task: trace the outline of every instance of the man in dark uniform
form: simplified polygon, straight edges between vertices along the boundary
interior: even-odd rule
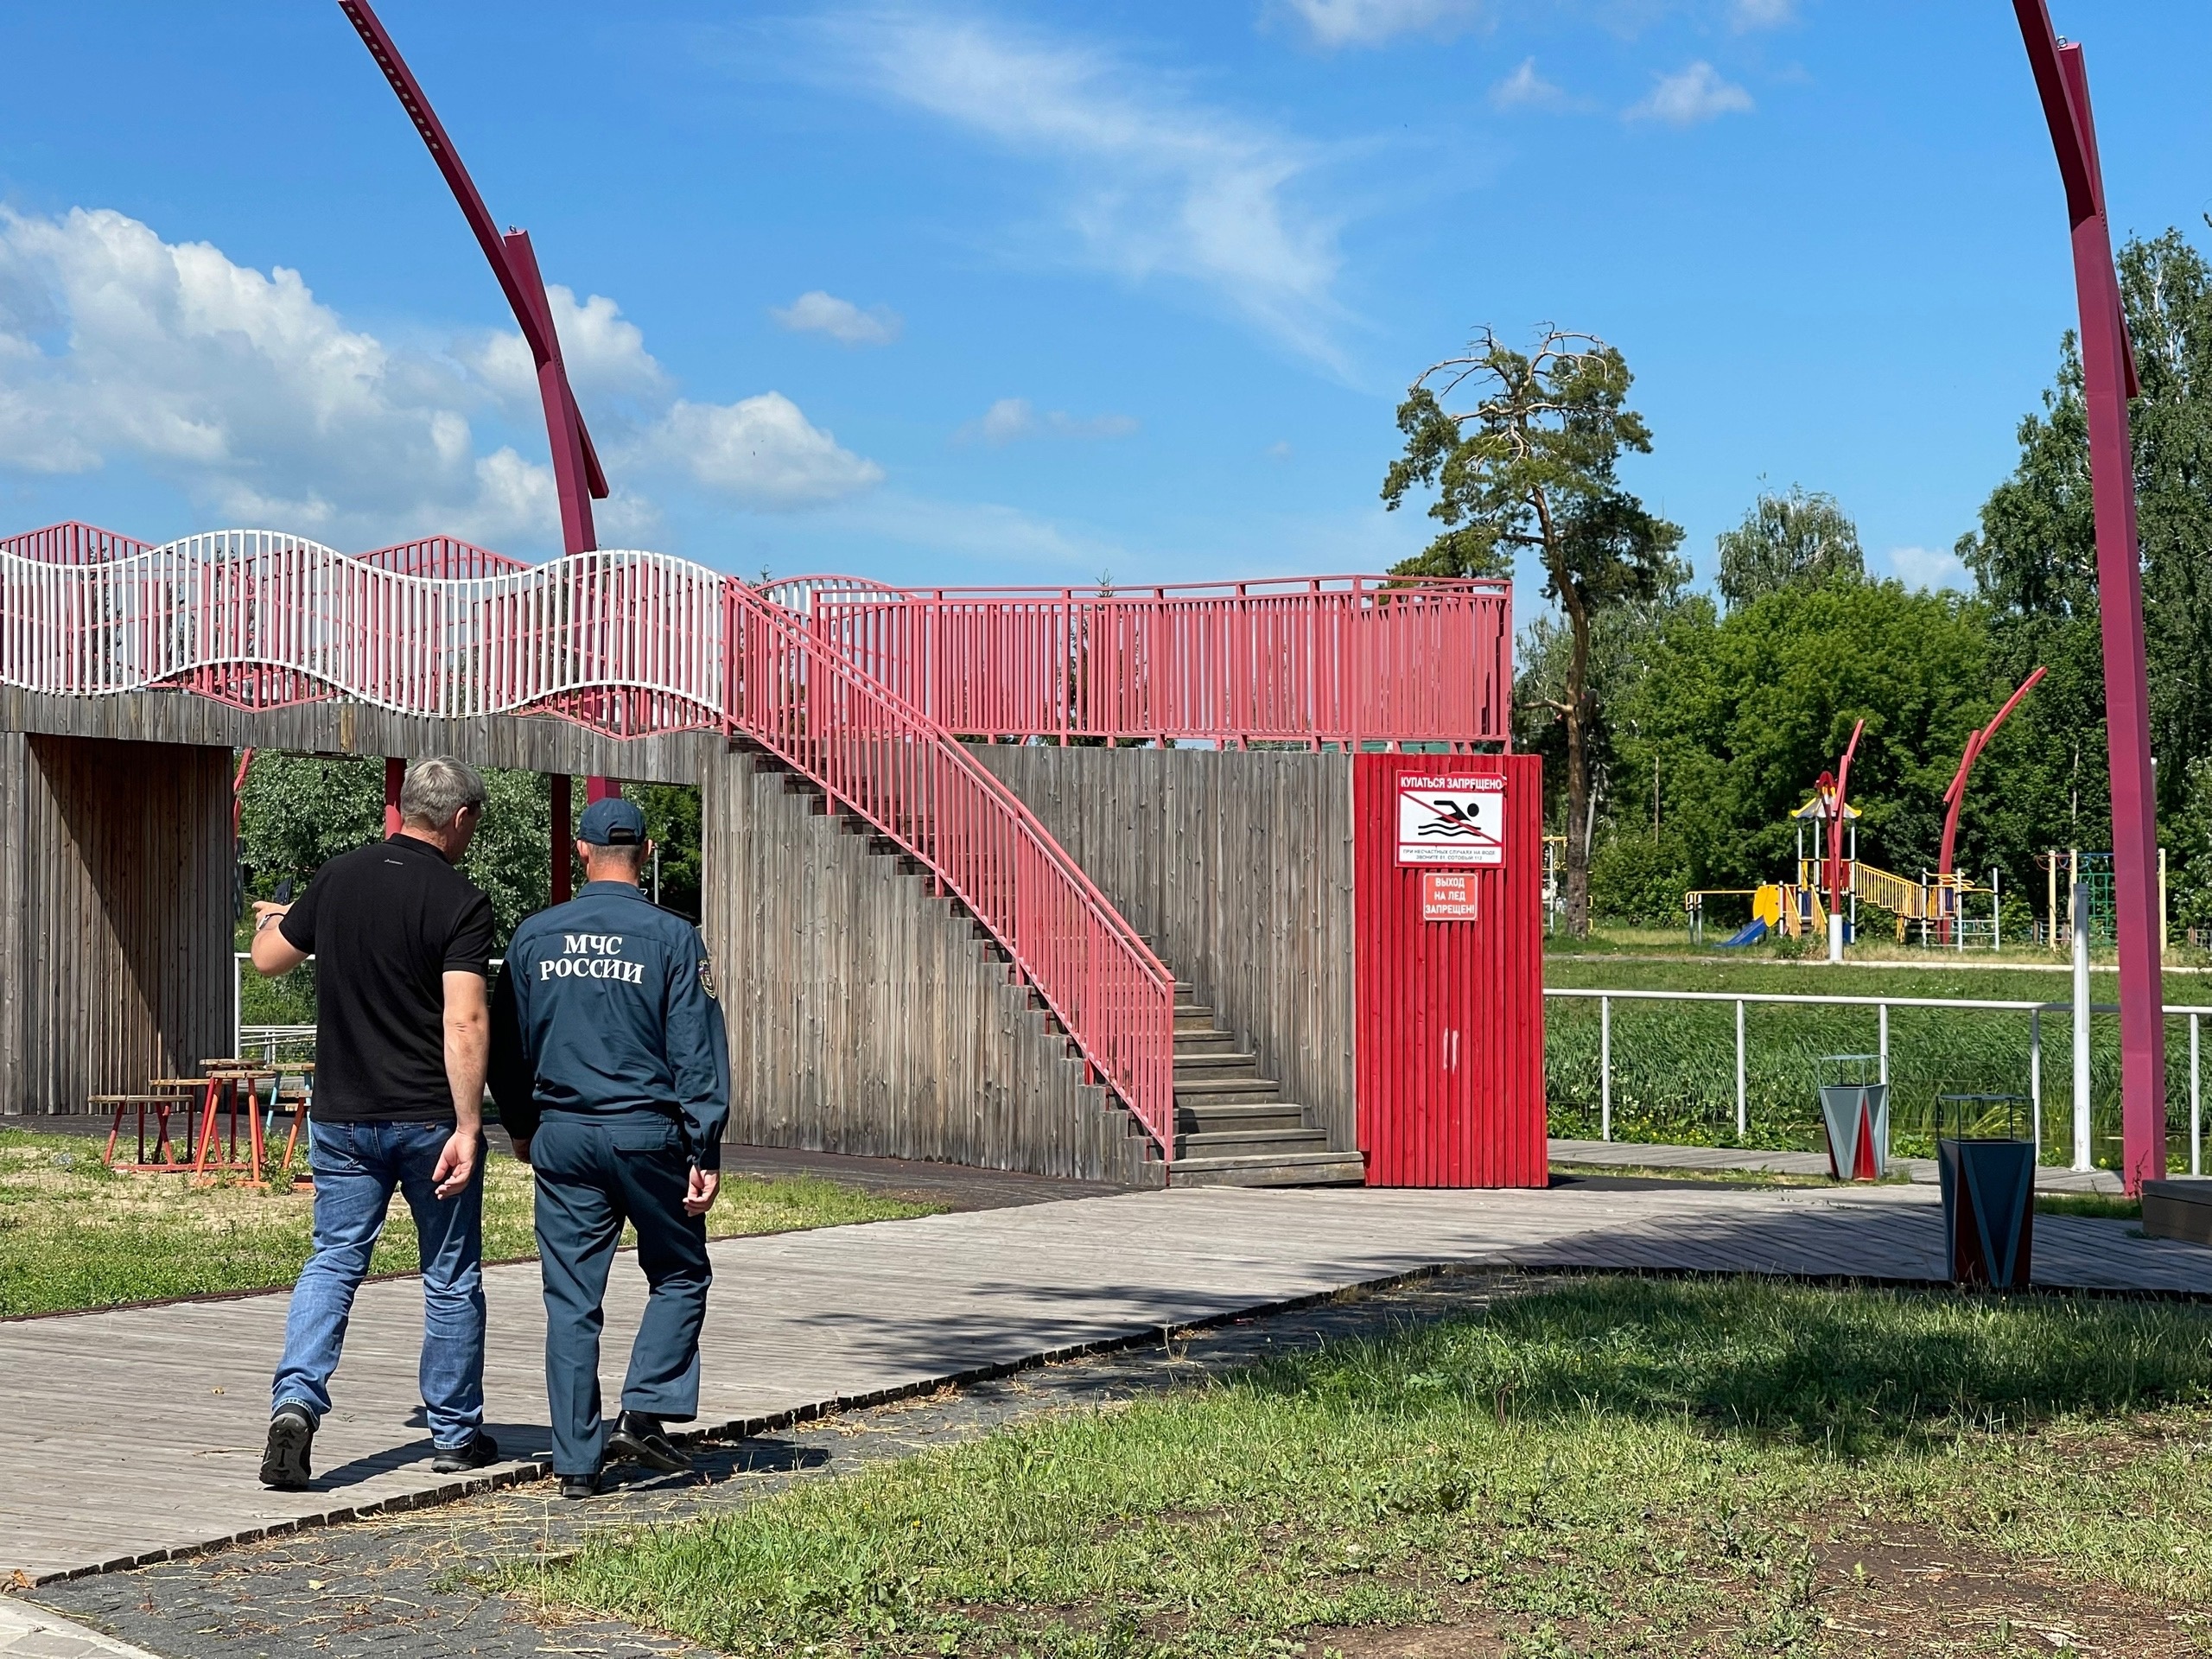
[[[671,1472],[691,1466],[663,1433],[663,1422],[696,1417],[699,1381],[698,1341],[710,1279],[704,1217],[718,1194],[721,1138],[728,1118],[728,1068],[724,1024],[701,936],[689,922],[650,903],[638,888],[639,869],[652,851],[640,809],[618,796],[592,804],[582,815],[577,846],[588,881],[574,900],[530,917],[515,932],[494,993],[491,1060],[492,1088],[517,1156],[537,1168],[536,1220],[547,1317],[547,1374],[556,1467],[564,1497],[589,1497],[609,1457]],[[649,1293],[614,1425],[603,1427],[598,1366],[604,1288],[625,1221],[634,1224]]]

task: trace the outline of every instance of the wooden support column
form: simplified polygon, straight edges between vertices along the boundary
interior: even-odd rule
[[[28,995],[27,880],[31,850],[26,841],[26,801],[30,763],[28,738],[19,731],[0,731],[0,959],[10,964],[10,971],[0,975],[0,1114],[23,1112],[29,1090],[26,1041]]]
[[[0,1109],[11,1113],[83,1112],[88,1094],[141,1090],[149,1077],[179,1075],[229,1048],[234,859],[230,820],[234,759],[229,748],[5,734],[0,738],[0,949],[12,950],[16,969],[0,980]]]
[[[552,775],[550,780],[551,798],[550,903],[557,905],[568,902],[572,895],[573,828],[570,778],[564,773]]]
[[[587,804],[594,804],[601,799],[621,797],[622,787],[620,780],[606,777],[592,776],[586,779],[586,792]]]
[[[388,757],[385,760],[385,833],[387,837],[397,835],[403,825],[400,803],[407,763],[403,757]]]

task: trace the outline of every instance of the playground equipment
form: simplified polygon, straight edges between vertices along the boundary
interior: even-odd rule
[[[1961,950],[1972,944],[1994,949],[2001,945],[2002,931],[1998,904],[2000,876],[1993,869],[1986,887],[1953,873],[1923,871],[1916,880],[1867,864],[1858,856],[1857,836],[1860,810],[1844,802],[1839,821],[1834,779],[1824,773],[1813,797],[1791,815],[1797,830],[1794,878],[1748,889],[1692,889],[1684,895],[1691,943],[1705,943],[1707,904],[1715,899],[1748,899],[1750,917],[1734,933],[1717,942],[1722,949],[1746,946],[1768,938],[1828,938],[1838,888],[1843,898],[1842,940],[1856,939],[1859,901],[1891,913],[1901,944],[1917,932],[1919,944],[1937,943],[1943,922],[1950,920],[1948,942]],[[1834,843],[1840,829],[1841,864],[1820,850],[1823,842]],[[1989,906],[1984,917],[1968,913],[1983,900]]]
[[[1986,725],[1970,734],[1954,779],[1943,798],[1946,811],[1938,860],[1938,877],[1948,878],[1953,874],[1956,834],[1968,779],[1975,761],[2008,716],[2044,677],[2048,670],[2040,665],[2013,691]],[[1949,943],[1955,916],[1948,909],[1938,918],[1937,934],[1938,943]]]

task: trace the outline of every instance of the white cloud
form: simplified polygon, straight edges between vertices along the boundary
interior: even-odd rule
[[[1417,31],[1444,35],[1472,23],[1481,14],[1484,0],[1284,0],[1287,9],[1306,28],[1315,43],[1330,50],[1349,46],[1376,46],[1401,35]]]
[[[1733,0],[1730,21],[1739,33],[1785,26],[1796,21],[1796,0]]]
[[[442,354],[394,347],[346,323],[315,299],[298,271],[241,268],[208,243],[166,243],[149,226],[115,211],[77,209],[51,219],[0,209],[0,471],[80,474],[127,459],[175,485],[216,521],[294,530],[348,547],[440,531],[498,545],[544,543],[557,532],[550,468],[505,444],[480,445],[470,413],[505,410],[534,436],[541,433],[535,377],[518,333],[485,332]],[[880,470],[842,449],[775,393],[727,406],[684,403],[613,300],[548,289],[572,379],[588,404],[624,404],[600,422],[602,454],[678,459],[692,480],[761,507],[805,505],[874,483]],[[658,522],[654,502],[620,488],[596,511],[607,534],[638,532]]]
[[[1136,418],[1115,413],[1080,418],[1057,410],[1040,416],[1027,398],[1007,397],[996,400],[978,420],[964,424],[955,435],[959,442],[981,442],[996,447],[1020,439],[1039,435],[1092,439],[1125,436],[1139,429]]]
[[[1534,56],[1525,58],[1511,74],[1491,89],[1490,99],[1494,107],[1502,110],[1527,109],[1556,111],[1569,107],[1572,101],[1561,87],[1544,79],[1537,71]]]
[[[1725,79],[1709,62],[1700,60],[1675,74],[1660,77],[1649,94],[1624,113],[1630,120],[1654,120],[1671,126],[1688,127],[1731,113],[1747,113],[1756,106],[1748,91]]]
[[[1256,326],[1332,366],[1342,365],[1331,334],[1345,315],[1332,292],[1340,264],[1336,226],[1296,202],[1292,188],[1319,159],[1311,145],[1176,94],[1157,73],[1139,69],[1103,50],[970,20],[893,10],[845,15],[813,26],[816,36],[849,71],[878,92],[962,127],[1022,157],[1053,162],[1067,175],[1049,195],[1076,260],[1137,282],[1167,276],[1211,289]]]
[[[883,491],[835,510],[835,523],[887,546],[921,550],[939,556],[931,568],[941,569],[944,557],[1003,568],[1011,575],[1027,580],[1088,581],[1105,568],[1127,569],[1134,561],[1126,549],[1099,531],[1061,523],[1003,504],[943,501]]]
[[[898,339],[903,328],[903,317],[880,304],[864,311],[850,302],[817,289],[802,295],[787,308],[771,308],[771,315],[786,331],[822,333],[846,346],[887,345]]]
[[[1264,453],[1270,458],[1280,461],[1290,459],[1294,453],[1294,448],[1288,440],[1278,440],[1266,447]]]
[[[823,505],[868,488],[883,478],[881,467],[838,446],[831,434],[810,423],[793,402],[772,391],[728,405],[699,404],[679,399],[630,453],[640,462],[678,467],[697,484],[756,506],[785,509]]]
[[[1888,556],[1895,575],[1909,588],[1928,590],[1948,588],[1966,591],[1972,584],[1967,569],[1955,553],[1913,546],[1892,548]]]
[[[552,283],[546,287],[564,366],[580,398],[617,397],[665,400],[671,383],[662,365],[645,350],[641,329],[625,319],[613,299],[594,294],[579,306],[571,289]],[[541,407],[535,365],[519,330],[492,331],[460,346],[455,355],[503,401],[519,411],[537,412]]]

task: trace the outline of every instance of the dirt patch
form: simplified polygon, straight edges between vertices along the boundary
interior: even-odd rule
[[[1816,1605],[1835,1649],[1928,1655],[2003,1651],[2139,1656],[2148,1659],[2212,1653],[2212,1610],[2183,1606],[2108,1584],[2065,1579],[2035,1564],[2003,1558],[1939,1530],[1877,1521],[1839,1526],[1815,1547]]]
[[[2187,1607],[2106,1583],[2079,1580],[1985,1551],[1939,1529],[1856,1519],[1814,1530],[1811,1599],[1801,1645],[1786,1644],[1777,1651],[1833,1654],[1853,1659],[1974,1655],[2123,1656],[2127,1659],[2198,1659],[2212,1652],[2212,1609]],[[1432,1625],[1315,1630],[1302,1638],[1304,1659],[1500,1659],[1510,1653],[1660,1652],[1674,1659],[1742,1653],[1748,1637],[1767,1634],[1732,1620],[1656,1630],[1634,1618],[1567,1620],[1539,1632],[1527,1620],[1460,1601]],[[1747,1620],[1757,1620],[1765,1603],[1747,1589],[1742,1608]]]

